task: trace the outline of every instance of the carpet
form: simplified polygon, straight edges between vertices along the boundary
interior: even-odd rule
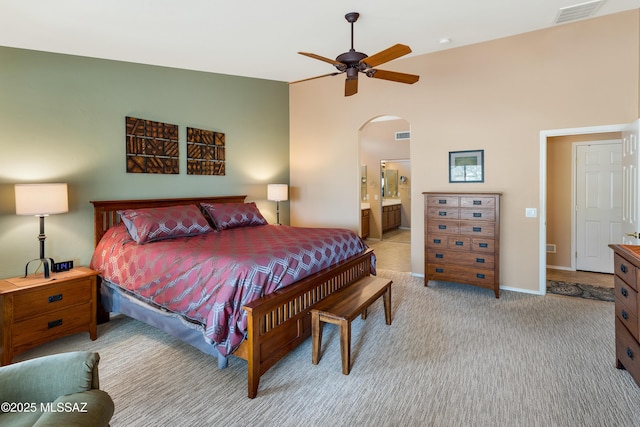
[[[548,280],[547,283],[547,292],[558,295],[578,297],[593,300],[613,302],[614,300],[614,288],[601,287],[587,284]]]
[[[372,304],[366,320],[356,319],[352,324],[352,370],[348,376],[341,373],[340,334],[336,325],[326,325],[322,345],[322,359],[318,365],[311,365],[311,340],[305,341],[263,375],[257,399],[248,399],[246,361],[232,357],[228,369],[218,370],[215,359],[152,327],[121,315],[98,327],[98,340],[90,341],[87,332],[61,338],[20,354],[15,361],[64,351],[91,350],[100,352],[100,386],[113,397],[116,408],[111,427],[215,426],[306,427],[468,427],[601,427],[640,425],[640,390],[627,371],[615,368],[614,305],[581,298],[562,298],[554,295],[540,296],[503,290],[498,300],[490,290],[464,285],[435,282],[424,288],[422,277],[380,269],[378,275],[392,280],[392,324],[386,326],[382,301]]]

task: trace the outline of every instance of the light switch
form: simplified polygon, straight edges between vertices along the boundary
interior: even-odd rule
[[[525,212],[525,216],[530,218],[534,218],[537,217],[537,209],[535,208],[526,208]]]

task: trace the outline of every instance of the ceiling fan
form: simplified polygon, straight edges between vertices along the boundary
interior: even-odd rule
[[[368,77],[381,79],[408,84],[413,84],[419,80],[419,76],[415,75],[377,69],[372,68],[411,53],[411,49],[407,46],[402,44],[398,44],[370,56],[354,50],[354,24],[359,17],[359,13],[356,12],[346,13],[345,18],[351,25],[351,49],[347,52],[341,54],[334,60],[311,53],[303,52],[297,53],[332,64],[339,70],[335,72],[293,82],[291,83],[298,83],[304,81],[341,74],[346,72],[345,91],[345,96],[351,96],[357,93],[358,89],[358,74],[363,73]]]

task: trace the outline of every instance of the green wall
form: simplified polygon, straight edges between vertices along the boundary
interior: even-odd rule
[[[266,201],[266,183],[289,183],[289,96],[287,83],[256,79],[0,47],[0,278],[22,274],[27,261],[38,256],[38,222],[35,217],[15,216],[14,184],[34,182],[67,182],[69,186],[69,213],[46,218],[46,255],[59,261],[72,259],[79,264],[88,265],[93,247],[92,200],[248,194],[247,201],[255,201],[269,222],[275,222],[275,205]],[[130,116],[180,125],[180,175],[126,174],[125,151],[125,116]],[[226,137],[226,177],[186,175],[186,126],[224,132]],[[281,205],[281,222],[289,223],[288,202]]]

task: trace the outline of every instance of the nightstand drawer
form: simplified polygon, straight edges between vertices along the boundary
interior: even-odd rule
[[[16,352],[22,351],[44,342],[59,338],[77,332],[88,331],[92,315],[90,302],[86,302],[85,304],[47,313],[41,316],[36,317],[20,322],[16,322],[13,326],[13,347]]]
[[[14,321],[18,321],[42,314],[43,313],[65,308],[91,301],[92,297],[90,284],[92,279],[88,278],[79,278],[81,279],[67,281],[58,284],[53,281],[49,284],[28,291],[17,293],[14,297],[13,305]]]

